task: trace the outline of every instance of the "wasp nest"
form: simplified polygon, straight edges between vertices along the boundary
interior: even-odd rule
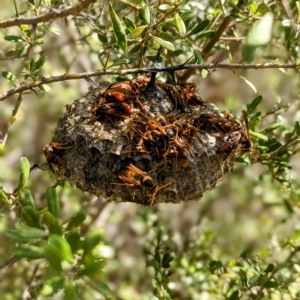
[[[151,205],[163,202],[177,203],[182,201],[199,200],[205,191],[212,189],[221,181],[224,175],[232,170],[235,158],[239,151],[246,151],[250,143],[242,128],[228,112],[222,112],[213,104],[207,102],[195,93],[195,85],[191,84],[173,85],[157,81],[154,74],[151,78],[141,77],[128,81],[112,84],[102,90],[94,89],[80,99],[66,106],[66,112],[57,125],[52,142],[44,147],[45,155],[52,170],[63,179],[73,183],[82,190],[90,192],[109,201],[124,202],[133,202],[144,205]]]

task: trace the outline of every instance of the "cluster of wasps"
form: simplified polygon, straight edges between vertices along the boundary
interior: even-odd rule
[[[112,84],[98,95],[97,105],[91,110],[96,120],[102,123],[110,123],[113,127],[121,121],[127,122],[127,137],[130,145],[120,153],[129,157],[134,155],[147,154],[158,161],[162,158],[166,165],[169,160],[175,160],[177,164],[184,168],[192,164],[197,165],[196,148],[205,147],[199,137],[198,132],[209,132],[216,137],[224,141],[218,150],[219,154],[223,155],[225,160],[228,156],[236,156],[238,152],[247,153],[251,152],[252,145],[249,135],[247,115],[243,111],[244,126],[240,126],[228,111],[221,116],[217,113],[209,112],[201,113],[201,108],[206,105],[206,101],[196,94],[196,85],[189,83],[176,85],[155,81],[155,72],[150,77],[141,77],[128,81]],[[150,173],[135,166],[133,162],[129,162],[116,176],[123,183],[114,183],[145,190],[151,198],[149,205],[152,206],[155,202],[155,196],[161,190],[171,185],[172,181],[161,184],[152,179]]]
[[[151,206],[157,202],[176,202],[200,199],[205,191],[213,188],[221,180],[223,175],[231,171],[235,157],[242,153],[252,153],[252,143],[250,139],[247,114],[243,112],[242,123],[237,122],[229,112],[222,112],[214,105],[203,100],[196,92],[196,86],[190,83],[176,84],[173,76],[173,84],[157,81],[156,76],[155,63],[150,77],[143,76],[130,80],[111,84],[105,88],[92,93],[92,98],[84,97],[67,106],[67,112],[59,122],[52,142],[43,149],[51,170],[74,182],[82,189],[112,199],[120,197],[128,202],[131,196],[135,203]]]

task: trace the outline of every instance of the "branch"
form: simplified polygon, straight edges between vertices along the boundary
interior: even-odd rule
[[[225,32],[229,25],[233,20],[229,15],[227,15],[222,22],[219,27],[216,31],[214,36],[213,36],[211,40],[208,41],[201,52],[201,56],[205,62],[210,55],[211,51],[216,43],[219,41],[223,33]],[[185,82],[193,73],[191,69],[187,71],[180,77],[181,81]],[[238,12],[238,7],[242,6],[243,1],[239,0],[236,6],[237,8],[235,8],[230,12],[232,13],[236,13]]]
[[[19,17],[9,19],[2,21],[0,21],[0,28],[5,28],[14,26],[18,26],[22,24],[29,24],[33,25],[38,23],[47,22],[51,21],[55,19],[62,18],[66,17],[70,15],[78,15],[81,11],[85,9],[91,4],[97,1],[98,0],[84,0],[86,1],[81,1],[78,5],[61,11],[51,11],[43,15],[36,17],[25,18]]]
[[[8,91],[0,94],[0,102],[7,98],[15,94],[23,92],[27,90],[33,90],[34,88],[45,84],[62,81],[83,79],[105,75],[123,75],[140,73],[155,72],[174,72],[179,70],[196,69],[227,69],[231,70],[240,69],[280,69],[278,68],[287,69],[296,69],[300,68],[300,64],[292,63],[294,64],[277,64],[273,63],[255,64],[228,64],[219,63],[215,64],[201,64],[181,65],[162,67],[157,66],[153,67],[143,68],[138,68],[119,70],[107,70],[91,72],[87,72],[71,74],[67,74],[56,76],[47,77],[37,81],[29,83],[25,83],[20,86],[16,88],[11,89]]]

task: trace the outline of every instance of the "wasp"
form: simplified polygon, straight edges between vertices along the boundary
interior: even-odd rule
[[[147,173],[141,170],[132,164],[129,164],[126,169],[118,175],[118,178],[124,182],[135,186],[143,187],[151,191],[157,185]]]
[[[151,177],[148,173],[141,170],[132,164],[129,164],[126,168],[126,170],[122,171],[118,176],[118,178],[126,184],[133,186],[144,188],[146,189],[151,196],[151,201],[149,205],[149,206],[153,206],[155,199],[156,194],[162,189],[170,185],[172,183],[170,182],[162,186],[158,186],[158,183],[153,181]]]
[[[74,146],[73,145],[69,146],[65,146],[60,143],[56,142],[52,142],[48,145],[45,145],[44,149],[44,153],[49,165],[51,169],[55,174],[59,174],[58,166],[61,165],[62,165],[63,161],[61,157],[58,155],[60,150],[67,149],[68,149]]]

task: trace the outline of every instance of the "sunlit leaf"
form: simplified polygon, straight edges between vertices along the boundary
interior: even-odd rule
[[[127,50],[127,40],[125,31],[121,22],[118,16],[109,3],[109,7],[110,15],[112,23],[114,35],[118,45],[125,53]]]
[[[251,82],[244,77],[242,76],[239,77],[242,78],[251,89],[256,93],[257,93],[257,91],[255,87],[252,82]]]
[[[186,33],[186,29],[184,21],[183,21],[178,13],[176,13],[175,16],[175,25],[178,32],[181,37],[184,37]]]
[[[143,0],[141,3],[141,15],[144,21],[149,25],[150,23],[150,11],[148,6]]]
[[[153,39],[162,47],[168,50],[173,51],[175,50],[175,48],[173,44],[169,42],[155,36],[152,36]]]
[[[142,25],[144,26],[140,26],[134,29],[128,36],[130,38],[134,38],[132,39],[140,37],[143,32],[148,26],[149,25]]]

